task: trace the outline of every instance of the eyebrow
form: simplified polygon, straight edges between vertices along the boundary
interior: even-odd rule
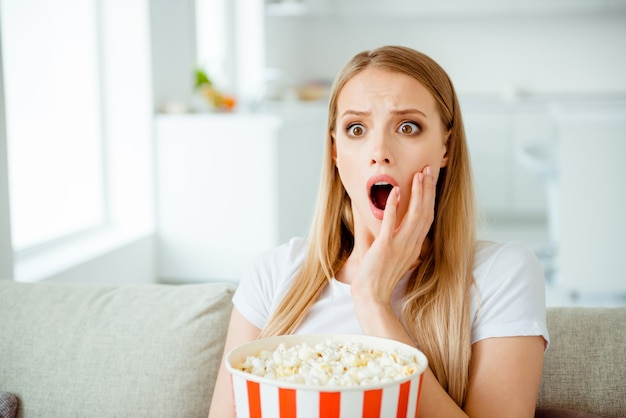
[[[394,110],[390,113],[397,115],[402,115],[413,114],[417,113],[427,117],[426,113],[425,113],[418,109],[412,108],[404,109]],[[353,110],[348,109],[340,116],[344,117],[347,115],[362,116],[366,116],[370,114],[370,112]]]

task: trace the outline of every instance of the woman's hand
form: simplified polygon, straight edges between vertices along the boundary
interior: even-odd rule
[[[433,175],[431,167],[425,167],[423,171],[415,174],[413,178],[409,203],[407,213],[397,226],[397,211],[401,191],[395,186],[388,197],[379,233],[359,261],[358,267],[352,270],[351,279],[351,293],[353,297],[356,317],[364,334],[394,339],[411,345],[415,344],[392,309],[391,301],[393,290],[404,275],[419,264],[419,258],[425,245],[425,240],[434,218],[436,179]]]
[[[409,204],[407,212],[400,224],[396,226],[397,222],[397,210],[401,194],[399,187],[394,187],[388,197],[378,237],[372,243],[360,261],[360,265],[351,281],[351,291],[356,304],[362,301],[370,305],[372,303],[390,305],[391,297],[393,290],[402,277],[411,269],[418,265],[426,237],[434,218],[434,211],[436,180],[432,173],[431,167],[427,166],[423,171],[415,174],[413,178]]]

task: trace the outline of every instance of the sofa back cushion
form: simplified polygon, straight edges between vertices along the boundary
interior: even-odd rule
[[[0,281],[0,390],[16,394],[19,399],[18,417],[206,417],[218,368],[231,309],[231,302],[234,286],[229,284],[169,285],[138,285],[116,286],[52,283],[29,284]]]
[[[547,310],[547,322],[552,344],[546,352],[538,403],[538,408],[566,408],[578,411],[592,413],[608,418],[615,417],[626,417],[626,307],[612,308],[552,308]]]

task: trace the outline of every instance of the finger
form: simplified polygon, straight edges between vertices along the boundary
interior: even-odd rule
[[[429,165],[424,171],[423,187],[422,188],[423,192],[422,197],[423,212],[427,217],[429,228],[434,218],[434,209],[436,194],[436,179],[432,172],[432,169]]]
[[[391,237],[394,231],[397,217],[397,208],[400,198],[400,188],[396,186],[393,188],[388,196],[387,201],[385,208],[381,225],[380,236],[383,237]]]
[[[420,172],[414,174],[412,182],[410,199],[407,214],[405,217],[410,229],[413,229],[418,221],[422,204],[422,201],[424,174]]]
[[[425,166],[421,174],[423,175],[420,178],[420,198],[418,204],[418,208],[415,212],[424,220],[428,220],[428,216],[434,211],[434,207],[436,192],[436,179],[433,175],[432,168],[431,166]],[[427,215],[425,219],[423,215]]]
[[[422,171],[415,174],[413,179],[412,188],[412,194],[408,212],[406,218],[406,239],[411,240],[415,240],[421,243],[431,226],[434,213],[434,204],[435,190],[432,173],[432,167],[426,166]]]

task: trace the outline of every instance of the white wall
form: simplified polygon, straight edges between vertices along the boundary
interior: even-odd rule
[[[331,80],[343,64],[356,52],[387,44],[402,44],[426,52],[448,71],[460,95],[508,93],[515,89],[537,94],[577,94],[626,92],[626,55],[623,48],[623,41],[626,37],[626,13],[558,16],[490,17],[434,17],[430,18],[370,16],[272,16],[268,20],[266,45],[268,66],[282,68],[298,81],[322,78]]]
[[[321,79],[332,80],[343,64],[356,52],[387,44],[400,44],[410,46],[429,54],[443,66],[451,77],[460,95],[503,95],[508,97],[513,93],[546,95],[626,93],[626,56],[623,52],[622,40],[626,38],[626,13],[623,7],[610,11],[589,13],[528,13],[522,16],[495,13],[487,15],[474,14],[434,15],[419,18],[413,13],[363,13],[357,14],[328,12],[335,3],[329,0],[307,0],[312,4],[328,2],[325,12],[300,15],[266,15],[264,23],[264,38],[259,36],[259,50],[265,50],[265,67],[282,69],[294,83]],[[190,101],[193,94],[191,72],[196,63],[194,0],[175,2],[164,0],[150,0],[153,49],[152,50],[155,108],[170,100]]]
[[[195,17],[195,0],[149,0],[150,16],[151,45],[153,90],[155,110],[161,110],[168,102],[181,101],[187,104],[191,103],[193,92],[193,70],[196,64]]]
[[[2,51],[2,40],[0,34],[0,278],[13,278],[13,254],[11,238],[9,192],[7,149],[6,126],[4,99],[4,85]]]
[[[156,275],[154,261],[155,257],[154,236],[148,236],[126,244],[77,265],[73,267],[53,275],[45,280],[53,281],[110,284],[154,283]]]

